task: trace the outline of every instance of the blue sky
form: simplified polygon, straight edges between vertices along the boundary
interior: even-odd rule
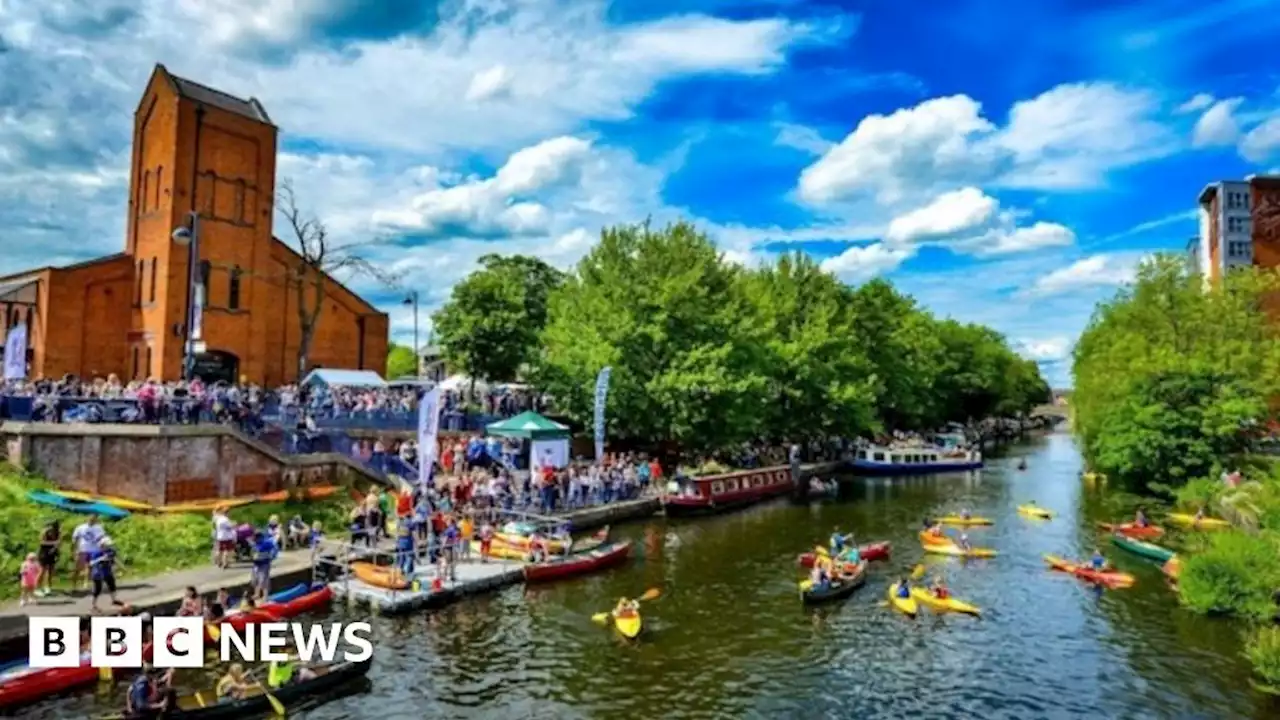
[[[1155,250],[1181,250],[1196,231],[1195,198],[1205,183],[1280,169],[1280,17],[1275,0],[1128,2],[1045,0],[1040,2],[727,0],[371,2],[353,0],[51,0],[0,6],[0,273],[83,259],[122,248],[132,112],[153,65],[262,103],[283,131],[279,172],[341,241],[366,244],[368,257],[397,272],[435,308],[486,252],[522,252],[568,267],[589,250],[603,224],[692,218],[736,261],[754,265],[792,248],[808,252],[850,284],[884,275],[941,315],[991,324],[1042,365],[1052,383],[1066,384],[1069,352],[1096,302],[1128,280],[1138,259]],[[350,279],[392,315],[395,338],[409,338],[413,328],[401,292]]]

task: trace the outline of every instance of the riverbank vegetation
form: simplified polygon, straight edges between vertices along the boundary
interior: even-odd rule
[[[727,261],[710,239],[689,223],[657,228],[644,224],[606,228],[597,246],[568,275],[538,270],[531,259],[488,262],[458,286],[435,320],[446,357],[497,382],[525,378],[554,397],[558,410],[589,427],[593,416],[595,377],[604,366],[612,367],[607,418],[609,439],[627,444],[666,447],[688,455],[710,454],[755,439],[798,440],[836,436],[852,437],[886,431],[935,429],[949,422],[1019,415],[1048,400],[1050,392],[1035,363],[1021,357],[991,328],[936,317],[882,279],[851,289],[804,254],[789,254],[764,267],[749,268]]]
[[[1275,595],[1280,586],[1280,474],[1274,461],[1258,455],[1259,445],[1273,417],[1274,400],[1280,396],[1280,341],[1275,320],[1266,309],[1280,287],[1275,273],[1247,267],[1233,272],[1209,289],[1200,277],[1186,272],[1184,259],[1165,255],[1142,264],[1133,283],[1099,306],[1077,345],[1074,356],[1073,425],[1089,468],[1107,475],[1109,486],[1194,512],[1196,507],[1232,522],[1233,529],[1208,535],[1187,535],[1177,592],[1184,607],[1203,614],[1230,615],[1261,624],[1251,632],[1245,651],[1259,676],[1269,685],[1280,686],[1280,638],[1272,627],[1277,611]],[[1223,482],[1225,474],[1239,470],[1241,481]]]
[[[120,585],[127,586],[135,580],[210,563],[212,548],[212,525],[208,514],[183,514],[151,515],[135,513],[126,519],[103,523],[126,568],[120,577]],[[86,520],[86,515],[67,512],[29,501],[26,494],[33,489],[52,489],[49,484],[36,476],[5,466],[0,471],[0,534],[0,575],[15,580],[0,584],[0,600],[17,598],[19,588],[16,579],[25,556],[39,547],[40,534],[49,522],[56,520],[61,524],[63,543],[54,589],[67,592],[74,559],[70,538],[75,527]],[[283,523],[296,514],[308,522],[319,520],[329,533],[345,529],[347,512],[353,502],[340,494],[318,501],[248,505],[232,510],[229,515],[237,522],[263,526],[271,515],[278,515]],[[243,582],[248,576],[232,572],[228,581]]]

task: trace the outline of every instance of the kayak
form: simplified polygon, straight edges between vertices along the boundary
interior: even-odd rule
[[[326,498],[332,495],[339,489],[337,486],[326,485],[324,486],[312,486],[302,489],[302,492],[295,493],[305,500],[314,500]],[[258,502],[269,503],[287,502],[291,495],[291,491],[287,490],[281,490],[276,492],[262,495],[257,498]]]
[[[99,496],[77,491],[63,490],[54,490],[50,493],[72,500],[83,502],[98,502],[131,512],[151,512],[155,510],[154,506],[149,504],[115,496]]]
[[[568,556],[541,563],[527,564],[523,569],[525,580],[529,582],[539,582],[555,580],[585,574],[619,565],[625,562],[630,553],[631,541],[619,541],[603,547],[597,547],[587,551],[575,552]]]
[[[1098,571],[1077,563],[1052,555],[1045,555],[1044,559],[1052,569],[1066,572],[1086,581],[1106,585],[1112,587],[1128,587],[1135,583],[1135,578],[1131,574],[1115,571]]]
[[[981,611],[975,606],[952,597],[942,598],[937,597],[934,593],[924,588],[914,587],[910,590],[912,597],[919,603],[924,605],[937,612],[956,612],[978,616]]]
[[[395,590],[404,590],[410,587],[410,583],[399,568],[388,566],[380,566],[367,562],[353,562],[350,566],[352,574],[361,581],[373,586]]]
[[[639,613],[635,611],[631,611],[624,614],[614,616],[614,625],[618,632],[626,638],[631,639],[637,638],[642,629],[642,619]]]
[[[249,689],[242,698],[210,702],[218,696],[214,688],[206,688],[200,693],[182,696],[177,699],[177,707],[168,711],[163,717],[187,720],[237,720],[250,717],[261,717],[265,714],[274,714],[271,703],[261,685]],[[367,675],[372,661],[368,659],[360,662],[338,662],[311,668],[317,677],[291,682],[271,691],[271,695],[282,705],[293,708],[300,704],[309,706],[313,698],[332,696],[333,689],[343,686]]]
[[[1138,526],[1132,523],[1115,524],[1105,523],[1099,523],[1099,527],[1111,532],[1135,538],[1157,538],[1162,536],[1165,532],[1162,528],[1152,525],[1144,527]]]
[[[1028,504],[1018,506],[1017,510],[1020,514],[1031,517],[1048,520],[1053,518],[1053,512],[1035,505]]]
[[[861,560],[868,561],[886,561],[890,558],[891,546],[890,541],[878,541],[857,546]],[[813,552],[799,554],[797,560],[802,567],[810,568],[813,566],[816,556]]]
[[[991,526],[994,525],[994,521],[988,518],[974,517],[965,518],[960,516],[945,516],[937,518],[937,522],[946,525],[964,527]]]
[[[926,546],[941,545],[954,545],[955,541],[951,538],[946,536],[936,536],[926,530],[923,530],[918,533],[918,537],[922,545]]]
[[[1161,570],[1170,580],[1176,581],[1179,579],[1181,570],[1181,559],[1176,554],[1163,564]]]
[[[65,511],[93,515],[97,515],[110,520],[120,520],[126,518],[130,515],[129,511],[98,501],[73,499],[43,490],[30,490],[27,496],[32,502],[52,506]]]
[[[888,594],[888,598],[891,606],[896,610],[910,617],[916,617],[918,610],[918,605],[916,600],[912,597],[902,598],[898,596],[899,583],[894,583],[889,587]]]
[[[1224,529],[1230,527],[1230,522],[1222,519],[1205,517],[1197,520],[1193,514],[1175,513],[1170,513],[1166,518],[1173,523],[1190,529],[1201,530],[1213,530]]]
[[[512,533],[499,532],[494,535],[494,544],[504,544],[509,546],[527,551],[531,543],[531,537]],[[566,543],[562,540],[544,538],[543,542],[548,551],[554,553],[563,553],[565,549]]]
[[[1176,554],[1171,550],[1142,540],[1121,535],[1113,535],[1111,539],[1114,545],[1134,554],[1164,563]]]
[[[997,556],[998,552],[992,549],[986,548],[972,548],[965,550],[954,544],[927,544],[922,547],[926,553],[930,553],[950,556],[972,558],[993,558]]]
[[[241,497],[239,498],[213,498],[189,502],[159,506],[153,508],[157,512],[166,514],[175,513],[209,513],[220,507],[231,509],[257,502],[257,497]]]
[[[867,563],[863,562],[857,566],[853,573],[837,579],[825,588],[814,589],[810,580],[805,580],[800,583],[800,593],[802,601],[806,604],[817,604],[844,599],[849,597],[865,584]]]

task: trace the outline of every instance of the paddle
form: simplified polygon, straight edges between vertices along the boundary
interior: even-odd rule
[[[923,564],[918,564],[914,566],[911,575],[911,579],[918,579],[924,576],[925,572],[925,568]]]
[[[648,590],[635,600],[638,602],[647,602],[658,598],[661,594],[660,589],[655,587]],[[592,621],[601,624],[605,624],[612,615],[612,612],[595,613],[592,617]]]
[[[108,667],[99,667],[99,680],[103,682],[110,682],[112,679],[112,668]]]
[[[261,689],[271,705],[276,714],[281,717],[287,716],[287,712],[285,707],[273,694],[269,692],[265,685],[259,680],[255,680],[257,686]]]

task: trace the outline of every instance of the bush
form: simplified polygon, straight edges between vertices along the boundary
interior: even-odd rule
[[[1277,612],[1273,594],[1280,585],[1280,560],[1274,540],[1268,535],[1252,535],[1234,530],[1213,535],[1204,553],[1185,557],[1179,583],[1179,592],[1184,605],[1194,611],[1207,614],[1227,614],[1256,619],[1270,619]]]
[[[1274,692],[1276,688],[1280,688],[1280,629],[1272,625],[1268,625],[1259,628],[1251,633],[1246,642],[1245,649],[1245,656],[1251,661],[1255,673],[1265,684],[1267,690]]]

